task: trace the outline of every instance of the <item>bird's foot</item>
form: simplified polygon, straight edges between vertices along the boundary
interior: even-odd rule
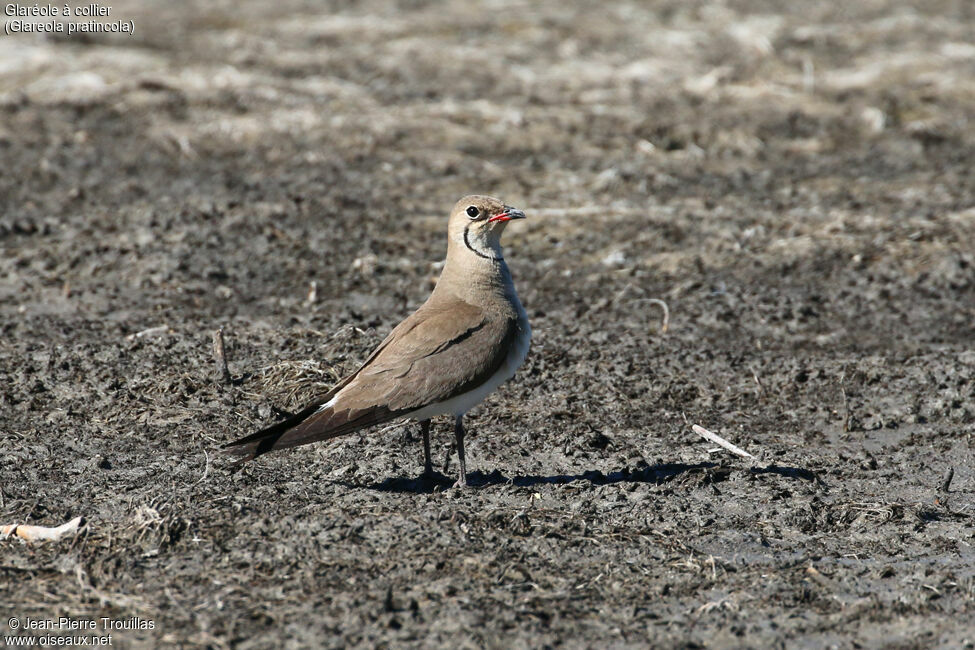
[[[453,485],[452,488],[467,488],[468,484],[465,476],[457,480]]]

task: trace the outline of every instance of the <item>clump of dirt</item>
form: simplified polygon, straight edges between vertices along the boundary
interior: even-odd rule
[[[323,6],[287,0],[273,4],[136,3],[112,5],[120,19],[135,21],[135,36],[0,37],[0,522],[57,525],[83,514],[89,525],[78,537],[42,546],[2,540],[0,597],[10,618],[151,621],[114,632],[117,645],[364,646],[970,646],[975,640],[975,531],[972,511],[975,419],[975,179],[971,105],[974,14],[965,3],[784,3],[763,1],[469,6],[461,2]],[[496,194],[529,214],[506,232],[507,257],[536,335],[525,367],[468,419],[475,488],[461,491],[419,480],[422,454],[408,423],[266,457],[233,474],[218,447],[293,410],[355,366],[432,288],[443,255],[446,212],[459,195]],[[697,422],[759,457],[753,462],[726,454],[690,432]],[[446,475],[454,471],[448,423],[435,427],[435,457]],[[223,327],[231,382],[213,364],[210,335]],[[654,298],[670,307],[666,333]]]

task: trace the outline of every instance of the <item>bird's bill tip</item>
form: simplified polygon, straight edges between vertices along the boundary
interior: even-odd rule
[[[488,223],[497,221],[504,222],[517,219],[525,219],[526,215],[523,211],[505,206],[504,212],[488,219]]]

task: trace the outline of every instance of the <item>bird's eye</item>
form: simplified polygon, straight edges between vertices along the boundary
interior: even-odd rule
[[[469,206],[466,210],[467,215],[472,219],[476,218],[479,214],[478,208],[474,206]]]

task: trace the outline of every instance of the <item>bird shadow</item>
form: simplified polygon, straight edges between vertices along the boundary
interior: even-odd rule
[[[598,470],[591,470],[577,474],[535,475],[521,475],[510,477],[497,470],[487,473],[477,471],[468,473],[468,485],[472,487],[484,487],[504,485],[512,485],[520,487],[533,487],[543,485],[563,485],[581,481],[588,481],[593,485],[608,485],[622,483],[644,483],[663,484],[684,476],[699,474],[702,482],[717,483],[727,479],[735,469],[742,469],[752,475],[773,474],[787,478],[823,483],[813,471],[798,467],[771,465],[763,467],[735,468],[707,462],[693,464],[668,463],[631,469],[627,468],[606,473]],[[365,487],[381,492],[422,494],[445,490],[454,485],[455,479],[435,472],[433,477],[392,477]]]

